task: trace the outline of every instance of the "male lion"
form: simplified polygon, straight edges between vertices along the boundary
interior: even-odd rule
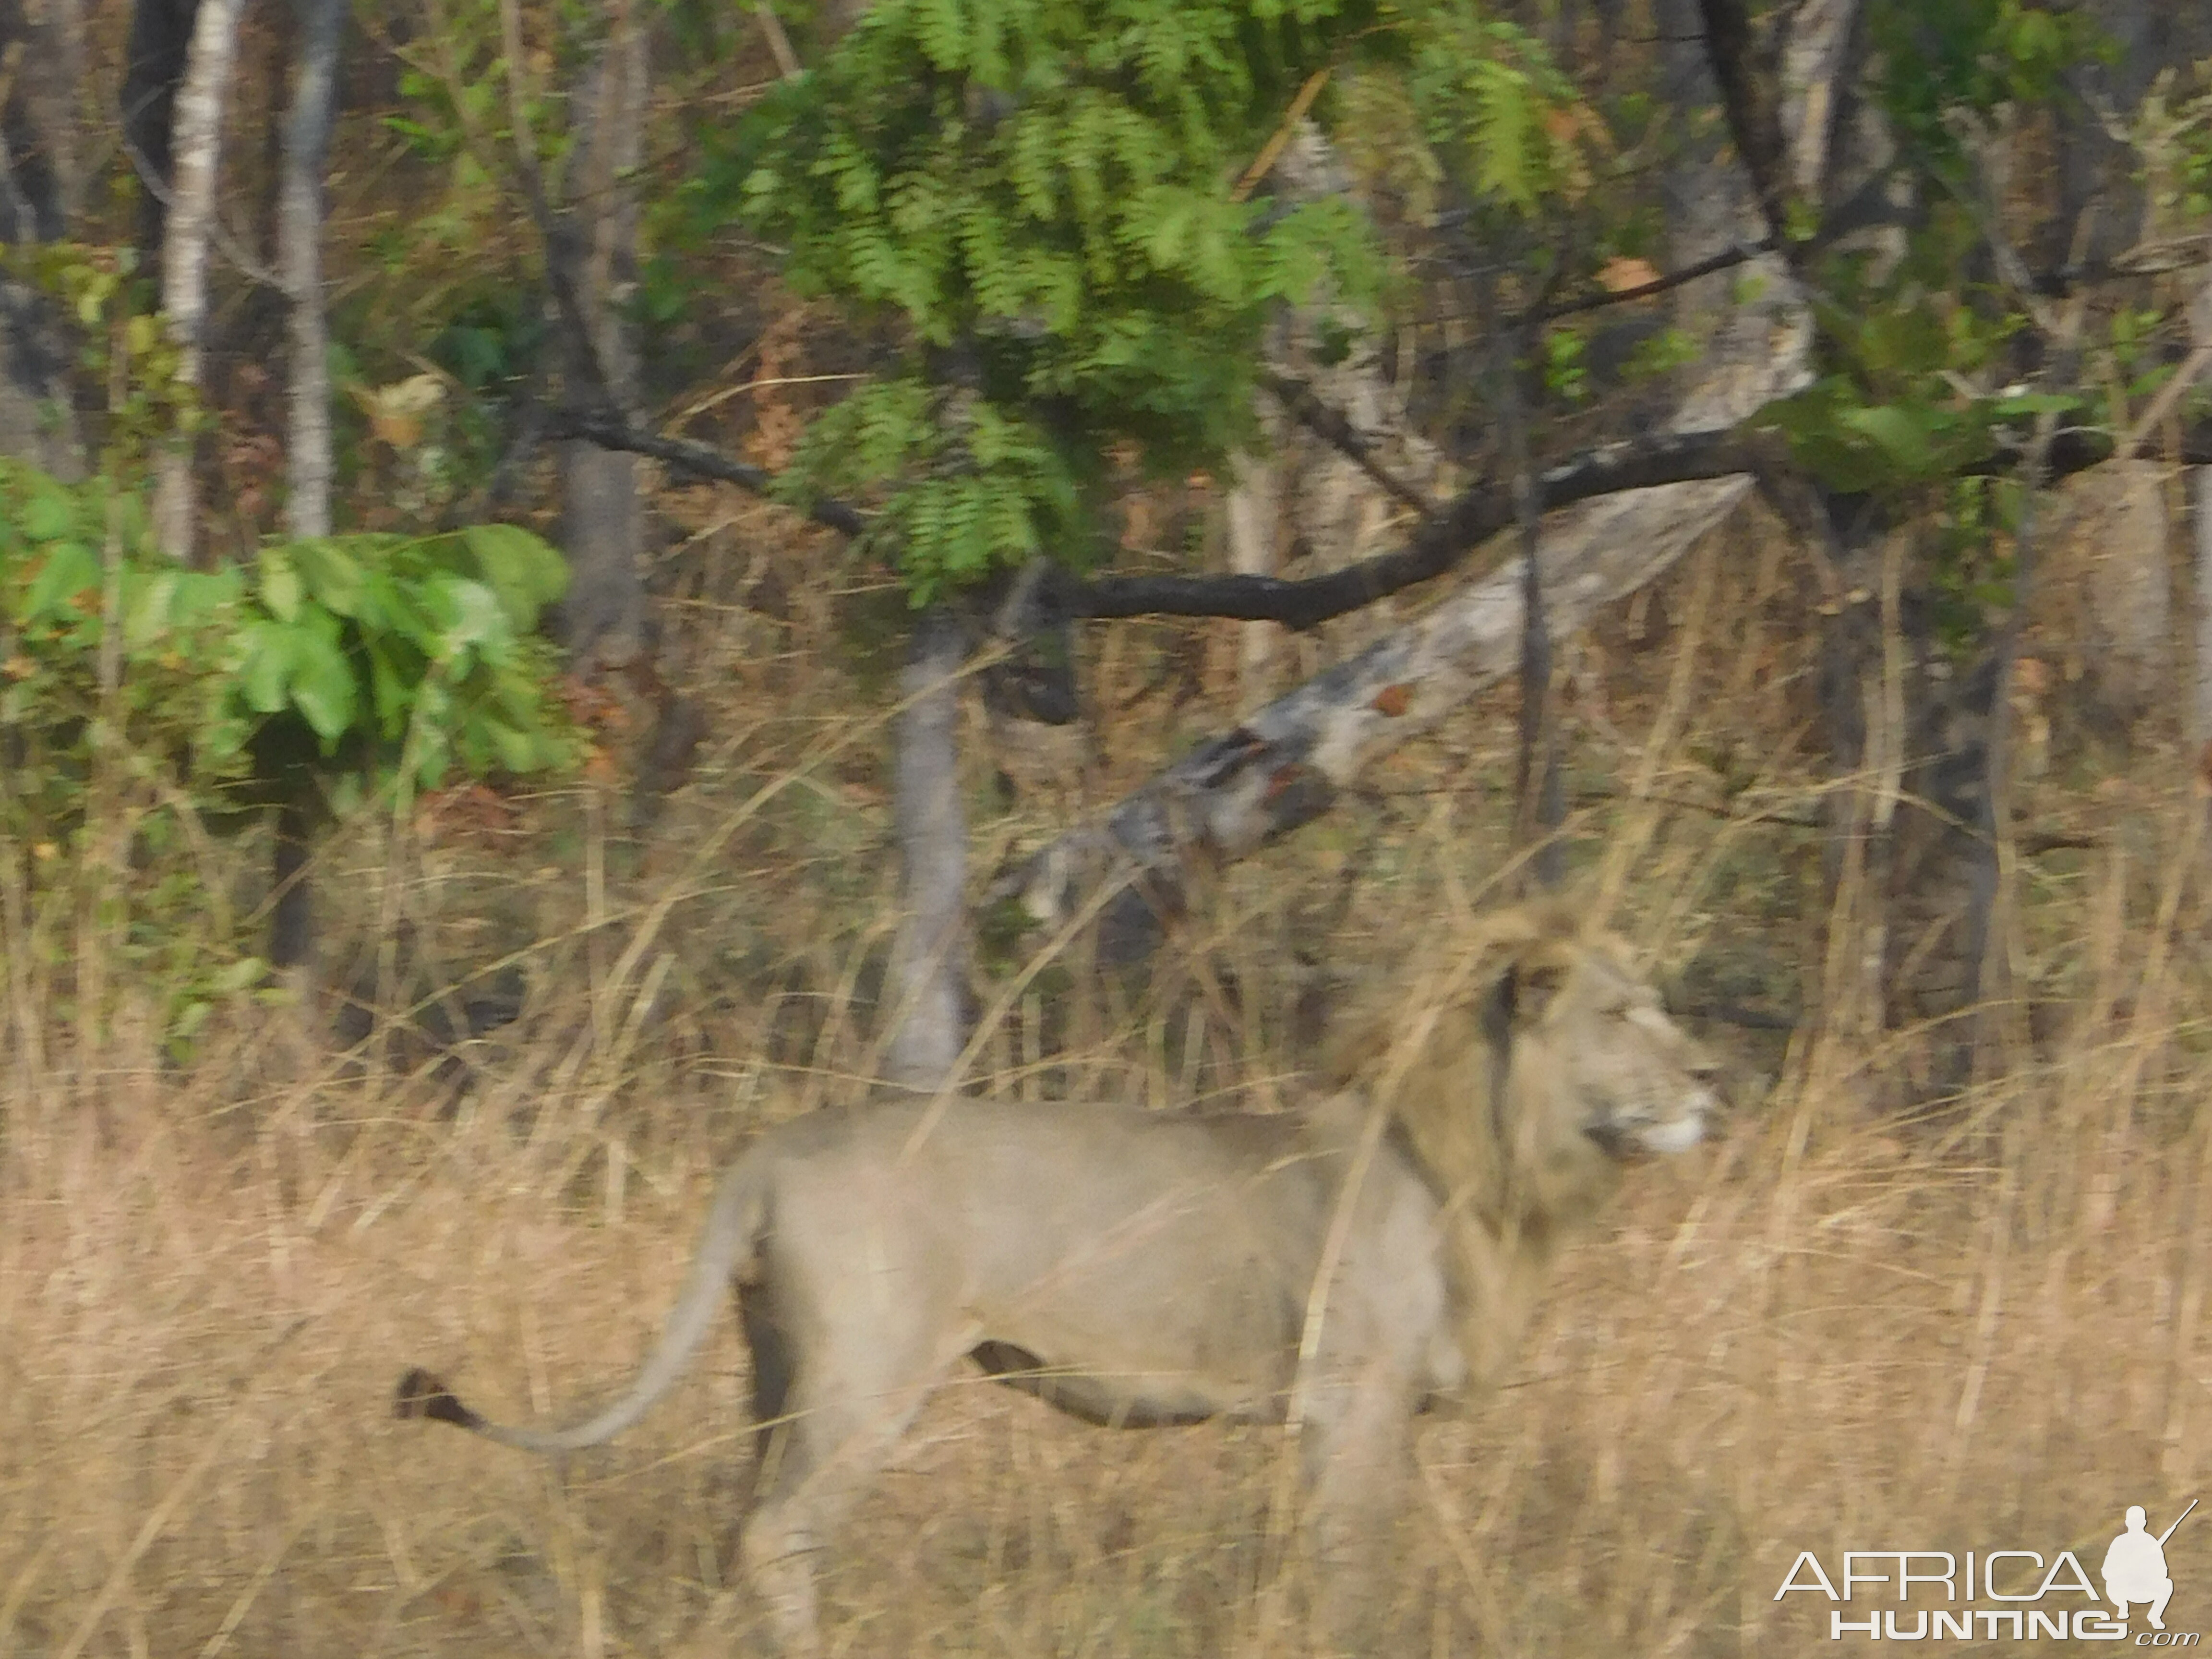
[[[817,1651],[814,1559],[834,1524],[929,1393],[963,1358],[1066,1411],[1103,1425],[1137,1426],[1229,1418],[1300,1424],[1324,1626],[1356,1640],[1419,1408],[1493,1379],[1508,1360],[1562,1230],[1596,1209],[1624,1159],[1692,1146],[1716,1105],[1710,1064],[1608,939],[1587,936],[1563,909],[1530,906],[1492,920],[1479,948],[1339,1049],[1335,1095],[1304,1115],[1197,1116],[1095,1103],[901,1099],[814,1114],[766,1133],[720,1182],[694,1262],[660,1340],[625,1395],[577,1426],[546,1431],[491,1425],[421,1370],[402,1379],[396,1407],[544,1453],[603,1443],[641,1417],[684,1368],[732,1282],[751,1356],[756,1422],[772,1425],[741,1553],[787,1650]]]

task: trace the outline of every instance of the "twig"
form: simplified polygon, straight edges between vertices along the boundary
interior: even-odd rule
[[[803,71],[791,42],[769,0],[758,0],[755,12],[782,78],[787,82],[799,78]]]
[[[1318,94],[1330,77],[1331,70],[1326,66],[1310,74],[1294,96],[1281,121],[1232,190],[1231,200],[1242,204],[1267,176]]]
[[[1376,459],[1371,443],[1340,411],[1322,402],[1303,380],[1269,371],[1262,375],[1262,385],[1299,423],[1342,453],[1387,492],[1425,520],[1435,511],[1434,501]]]

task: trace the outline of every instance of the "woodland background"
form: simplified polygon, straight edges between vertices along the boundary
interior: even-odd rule
[[[714,1168],[757,1128],[877,1082],[1278,1107],[1347,992],[1442,952],[1474,909],[1551,884],[1613,921],[1732,1067],[1736,1111],[1717,1148],[1638,1180],[1613,1224],[1574,1253],[1516,1381],[1473,1421],[1425,1425],[1392,1614],[1402,1651],[1753,1655],[1826,1639],[1826,1602],[1773,1594],[1801,1549],[2102,1549],[2130,1503],[2170,1520],[2208,1468],[2212,1042],[2205,792],[2212,770],[2212,15],[2143,0],[1638,0],[1496,6],[880,0],[875,7],[467,0],[0,1],[0,1654],[719,1653],[759,1640],[730,1553],[749,1468],[734,1340],[625,1443],[561,1469],[389,1420],[398,1369],[431,1362],[495,1414],[555,1415],[600,1395],[657,1327]],[[952,1389],[855,1523],[828,1588],[837,1651],[1152,1655],[1297,1650],[1273,1431],[1101,1435],[994,1389]],[[2187,1528],[2171,1542],[2176,1630],[2212,1620]]]

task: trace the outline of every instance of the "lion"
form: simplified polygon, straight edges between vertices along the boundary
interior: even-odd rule
[[[1540,905],[1504,913],[1451,969],[1338,1045],[1328,1073],[1334,1091],[1305,1112],[1200,1115],[1092,1103],[903,1098],[822,1110],[767,1132],[722,1178],[665,1330],[623,1395],[570,1428],[534,1429],[489,1423],[420,1369],[402,1378],[395,1408],[544,1454],[604,1443],[637,1420],[678,1379],[734,1285],[763,1441],[756,1503],[739,1534],[742,1561],[784,1651],[817,1653],[816,1561],[838,1520],[932,1391],[965,1360],[1079,1418],[1123,1428],[1224,1419],[1297,1425],[1322,1628],[1357,1646],[1420,1410],[1468,1401],[1508,1364],[1547,1267],[1566,1235],[1600,1209],[1625,1163],[1694,1146],[1717,1108],[1712,1060],[1668,1018],[1616,939],[1585,932],[1563,908]]]

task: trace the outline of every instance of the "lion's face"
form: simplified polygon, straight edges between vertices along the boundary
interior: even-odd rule
[[[1571,1121],[1551,1125],[1554,1132],[1577,1134],[1618,1160],[1679,1152],[1698,1143],[1720,1103],[1713,1085],[1718,1070],[1711,1057],[1667,1015],[1656,990],[1635,975],[1610,940],[1541,947],[1518,963],[1500,993],[1508,998],[1516,1066],[1539,1065],[1563,1085],[1555,1097],[1570,1105]]]

